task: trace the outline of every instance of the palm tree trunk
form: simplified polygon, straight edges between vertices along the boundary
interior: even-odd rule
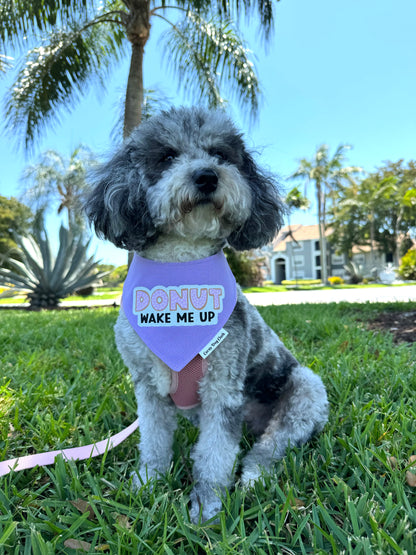
[[[139,42],[132,42],[132,50],[128,80],[126,92],[123,132],[123,139],[125,139],[130,135],[134,128],[140,124],[141,120],[141,114],[143,102],[143,69],[144,45]],[[129,268],[133,260],[134,252],[129,251],[127,262]]]
[[[316,184],[317,188],[318,214],[319,239],[320,249],[321,273],[321,279],[323,284],[326,285],[328,276],[327,275],[327,257],[326,246],[325,229],[325,225],[324,212],[325,208],[323,200],[323,193],[321,184],[317,182]]]
[[[126,26],[126,34],[131,44],[132,51],[131,56],[129,73],[126,91],[123,132],[123,138],[126,139],[131,133],[141,122],[144,91],[143,69],[144,51],[145,46],[150,34],[150,0],[131,0],[130,7],[130,12]],[[134,253],[129,251],[128,256],[128,267],[130,267]]]
[[[141,113],[143,101],[143,68],[144,46],[140,44],[134,43],[132,45],[132,50],[129,74],[126,92],[123,134],[123,138],[126,139],[135,127],[139,125],[141,121]]]
[[[132,48],[130,67],[126,91],[124,121],[123,136],[124,139],[128,137],[134,128],[140,124],[144,90],[143,79],[143,69],[144,49],[150,34],[150,0],[131,0],[130,5],[130,11],[126,27],[126,33]]]
[[[371,247],[370,254],[371,275],[373,275],[374,270],[375,266],[375,258],[374,254],[375,240],[374,218],[374,213],[372,209],[370,215],[370,243]]]

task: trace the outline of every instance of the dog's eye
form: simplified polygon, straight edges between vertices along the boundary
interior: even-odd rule
[[[213,149],[209,151],[209,153],[210,155],[216,158],[220,161],[228,161],[228,157],[227,156],[222,150],[217,149]]]
[[[160,162],[163,163],[171,163],[177,156],[177,152],[173,150],[168,150],[170,151],[165,152],[163,156],[161,157]]]

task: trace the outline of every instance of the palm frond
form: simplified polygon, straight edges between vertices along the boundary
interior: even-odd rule
[[[178,73],[182,89],[201,100],[205,101],[211,107],[219,107],[225,103],[222,94],[225,82],[233,84],[230,93],[237,96],[242,105],[249,106],[252,115],[257,115],[260,92],[259,84],[253,64],[249,58],[249,51],[242,40],[234,31],[229,21],[207,21],[197,14],[189,12],[183,22],[173,26],[164,36],[169,65]]]
[[[74,29],[67,31],[61,30],[51,33],[40,46],[30,50],[23,66],[20,70],[16,81],[9,92],[8,105],[6,112],[6,123],[9,129],[14,131],[16,135],[23,134],[25,146],[30,146],[46,125],[57,119],[59,108],[70,109],[79,96],[85,94],[88,83],[98,79],[104,88],[105,84],[104,79],[113,61],[119,58],[121,39],[118,33],[108,33],[108,24],[92,25],[87,27]]]
[[[259,28],[260,33],[267,39],[273,31],[274,21],[273,4],[275,4],[280,0],[216,0],[208,2],[204,0],[177,0],[177,4],[183,8],[197,13],[206,17],[208,13],[214,15],[222,20],[233,20],[237,21],[244,15],[247,21],[252,21],[252,18],[256,13],[259,18],[260,23]],[[169,5],[169,1],[162,1],[161,5]]]
[[[13,67],[13,63],[14,59],[11,57],[4,55],[5,54],[0,54],[0,72],[4,73],[9,69]]]
[[[21,46],[27,34],[34,34],[48,30],[59,21],[64,25],[74,20],[85,21],[89,19],[96,10],[96,2],[92,0],[2,0],[0,3],[0,44],[4,45],[8,43],[14,47]]]

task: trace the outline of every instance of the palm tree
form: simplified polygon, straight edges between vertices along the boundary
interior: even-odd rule
[[[321,278],[323,283],[327,283],[328,278],[327,265],[327,245],[325,236],[327,207],[327,200],[329,196],[340,184],[345,179],[350,180],[351,176],[360,171],[362,168],[354,167],[344,167],[345,152],[351,148],[349,145],[340,145],[331,158],[329,154],[329,147],[324,144],[317,148],[316,152],[312,160],[304,158],[299,161],[299,165],[297,169],[290,177],[290,179],[298,179],[303,178],[305,181],[305,191],[307,186],[311,182],[315,184],[316,196],[318,211],[319,241],[320,245],[321,271]]]
[[[22,178],[24,189],[22,197],[37,215],[37,219],[52,207],[57,207],[57,214],[67,212],[68,228],[73,232],[82,233],[86,223],[82,208],[87,186],[86,177],[87,171],[97,162],[93,154],[86,146],[80,146],[73,151],[68,159],[55,151],[50,150],[42,154],[39,162],[26,168]]]
[[[6,123],[9,128],[23,133],[26,146],[31,145],[44,126],[55,118],[60,107],[70,107],[74,99],[84,94],[88,84],[97,80],[104,83],[111,68],[130,48],[130,68],[126,90],[123,134],[125,138],[140,123],[143,100],[143,67],[144,49],[151,32],[151,19],[159,18],[166,22],[168,30],[164,35],[165,59],[180,77],[180,86],[187,91],[191,90],[199,101],[205,101],[210,106],[221,106],[224,102],[221,92],[225,84],[229,84],[243,106],[249,106],[252,115],[257,113],[260,90],[257,77],[244,42],[238,36],[231,22],[232,18],[238,19],[244,13],[248,17],[257,12],[262,32],[267,41],[273,28],[273,0],[235,0],[228,2],[221,0],[173,0],[169,2],[150,0],[51,0],[33,3],[26,0],[8,0],[0,4],[0,48],[10,44],[15,48],[22,46],[24,36],[28,34],[34,47],[30,49],[7,98]],[[176,13],[180,15],[179,21],[172,21],[171,16]]]

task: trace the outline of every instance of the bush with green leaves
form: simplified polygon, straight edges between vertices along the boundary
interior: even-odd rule
[[[224,251],[229,265],[237,281],[241,287],[248,287],[263,286],[263,276],[261,270],[261,260],[251,258],[247,252],[238,252],[228,247],[224,249]]]
[[[74,234],[69,230],[61,225],[59,232],[59,247],[56,256],[53,255],[51,245],[43,223],[36,227],[32,235],[14,237],[18,247],[7,259],[8,267],[13,269],[0,268],[0,286],[10,287],[14,291],[22,291],[26,293],[32,309],[39,309],[43,308],[52,309],[58,307],[59,301],[77,290],[96,285],[105,274],[97,270],[97,264],[92,257],[87,257],[89,242],[85,242],[82,236]]]
[[[119,266],[112,270],[108,277],[108,282],[114,285],[120,286],[125,280],[127,276],[128,268],[127,264],[126,264],[124,265]]]
[[[399,274],[403,279],[408,280],[416,280],[416,249],[414,248],[408,250],[406,254],[403,256],[401,264],[399,270]]]

